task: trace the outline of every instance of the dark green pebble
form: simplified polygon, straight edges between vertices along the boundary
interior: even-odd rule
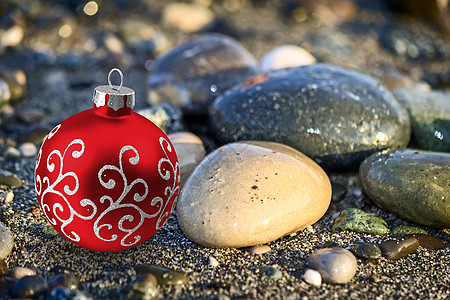
[[[414,253],[417,249],[419,245],[419,241],[413,237],[405,237],[405,238],[394,240],[386,241],[380,244],[379,246],[382,252],[382,255],[387,258],[392,260],[396,260],[406,256],[409,254]]]
[[[365,193],[378,205],[384,209],[413,222],[424,225],[441,228],[450,228],[450,153],[430,152],[408,149],[384,151],[368,158],[360,165],[360,180]]]
[[[268,278],[273,280],[277,280],[282,278],[282,274],[281,271],[276,268],[272,266],[265,268],[265,273],[268,277]]]
[[[62,273],[64,274],[59,274],[48,278],[48,284],[50,289],[53,289],[58,287],[67,288],[71,290],[76,290],[79,286],[79,281],[77,277],[73,274],[67,273]]]
[[[6,185],[12,187],[21,187],[23,184],[20,178],[15,174],[5,170],[0,170],[0,184]]]
[[[373,260],[379,259],[381,256],[381,250],[378,246],[371,243],[362,243],[358,245],[354,248],[354,252],[356,256],[361,258]]]
[[[159,285],[164,286],[170,286],[187,284],[189,282],[189,278],[185,273],[176,271],[172,269],[160,266],[154,265],[143,265],[136,267],[136,274],[153,274],[157,280]]]
[[[421,228],[410,226],[402,225],[398,225],[400,226],[397,226],[391,230],[391,235],[396,236],[412,234],[419,234],[417,233],[423,234],[427,234],[427,231]]]

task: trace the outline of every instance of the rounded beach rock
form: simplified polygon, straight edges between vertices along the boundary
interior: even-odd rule
[[[181,192],[177,208],[178,223],[186,236],[196,243],[207,246],[218,247],[245,247],[267,243],[290,233],[295,232],[318,221],[325,214],[331,199],[331,184],[326,174],[315,162],[291,147],[281,144],[269,142],[251,141],[252,142],[233,143],[220,147],[206,157],[192,173]]]
[[[307,260],[309,268],[316,270],[321,274],[324,282],[333,283],[347,283],[353,278],[356,273],[357,267],[357,261],[354,255],[348,250],[341,248],[324,248],[316,251],[310,256],[309,256]]]
[[[308,65],[315,63],[316,61],[315,57],[310,54],[307,50],[301,47],[293,45],[282,45],[273,49],[268,52],[262,57],[260,65],[261,71],[266,71],[286,68],[289,67],[294,67]]]
[[[357,169],[363,159],[376,151],[393,147],[406,146],[410,138],[410,123],[408,113],[388,90],[380,82],[369,76],[359,72],[325,64],[314,64],[308,66],[283,69],[260,74],[230,89],[224,94],[215,99],[210,112],[212,133],[225,143],[243,140],[262,140],[282,143],[295,148],[313,159],[326,169],[342,170]]]
[[[365,193],[377,204],[382,208],[410,221],[423,225],[441,228],[450,228],[450,153],[418,151],[411,149],[394,151],[384,151],[370,157],[361,164],[360,171],[360,179]]]
[[[180,184],[182,185],[185,183],[192,171],[204,157],[206,153],[203,143],[200,138],[193,134],[188,132],[180,132],[176,133],[170,134],[168,136],[173,145],[175,149],[180,166],[180,177],[181,175]]]
[[[228,36],[217,34],[205,34],[196,37],[186,43],[180,45],[156,60],[151,74],[148,80],[149,88],[148,99],[151,104],[170,102],[181,107],[186,114],[200,115],[207,113],[207,108],[214,98],[236,84],[255,74],[257,67],[257,63],[254,57],[236,40]]]

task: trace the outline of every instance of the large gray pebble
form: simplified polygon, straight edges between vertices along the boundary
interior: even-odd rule
[[[213,133],[225,143],[242,140],[263,140],[283,143],[293,147],[312,158],[326,169],[356,169],[364,158],[380,149],[407,145],[410,138],[410,125],[408,113],[385,87],[371,77],[359,72],[325,64],[314,64],[309,66],[283,69],[262,74],[234,87],[215,100],[211,110],[211,124]]]
[[[2,223],[0,221],[0,259],[4,259],[11,253],[14,243],[14,239],[11,230]]]
[[[182,107],[187,114],[206,114],[208,106],[215,97],[234,85],[255,74],[257,66],[256,60],[239,42],[227,36],[216,34],[206,34],[197,37],[173,49],[168,53],[155,61],[153,70],[149,78],[149,103],[154,104],[164,102],[170,102]]]

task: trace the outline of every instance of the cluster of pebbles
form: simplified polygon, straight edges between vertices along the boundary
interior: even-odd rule
[[[281,29],[311,26],[316,34],[304,34],[304,46],[292,45],[292,37],[273,34],[274,41],[268,43],[265,30],[244,33],[236,28],[269,28],[272,4],[260,7],[250,1],[224,1],[223,7],[198,1],[153,7],[162,25],[150,27],[138,14],[148,8],[142,0],[131,12],[137,17],[113,33],[109,21],[95,25],[88,20],[72,22],[64,6],[58,9],[61,19],[56,21],[42,13],[50,7],[34,3],[26,11],[18,0],[0,6],[10,17],[0,24],[0,53],[10,59],[0,71],[0,94],[2,138],[0,152],[0,298],[101,299],[209,298],[213,299],[326,298],[449,298],[449,278],[450,178],[450,96],[444,68],[433,63],[447,60],[448,41],[425,25],[420,38],[415,39],[417,28],[386,21],[376,38],[359,35],[357,48],[339,29],[357,35],[357,21],[372,27],[371,10],[358,9],[353,1],[340,0],[337,7],[332,2],[288,1],[279,8],[281,16],[293,23]],[[90,72],[91,67],[118,63],[141,86],[125,82],[137,92],[137,110],[167,133],[174,146],[180,162],[182,188],[173,215],[156,235],[137,247],[116,253],[99,253],[80,248],[65,240],[48,224],[39,209],[34,192],[33,170],[38,147],[50,128],[76,112],[88,108],[93,87],[103,80],[105,71]],[[103,10],[96,2],[72,1],[73,8],[80,20]],[[369,56],[385,65],[399,60],[398,70],[412,66],[408,77],[372,64]],[[49,28],[63,40],[52,50],[37,46],[53,43],[41,32]],[[445,12],[440,7],[432,19],[444,35],[447,27],[441,19]],[[187,41],[171,43],[166,35],[197,33]],[[120,15],[121,1],[113,1],[102,15]],[[218,17],[222,11],[241,18],[236,27]],[[35,31],[41,34],[27,37],[25,29],[34,18],[41,21]],[[262,15],[254,25],[240,14],[248,14],[250,8]]]

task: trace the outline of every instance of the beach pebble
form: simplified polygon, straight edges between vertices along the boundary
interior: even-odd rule
[[[404,149],[395,151],[384,151],[370,157],[361,164],[360,171],[360,179],[365,192],[374,202],[384,209],[413,222],[424,225],[441,228],[450,228],[450,153],[431,152],[419,151],[411,149]]]
[[[156,278],[159,285],[164,286],[168,286],[183,285],[189,283],[189,277],[185,273],[161,266],[153,265],[143,265],[136,267],[136,274],[153,274]]]
[[[398,239],[382,242],[379,246],[381,250],[383,255],[387,258],[392,260],[396,260],[406,256],[409,254],[416,252],[419,245],[418,239],[411,237],[406,237]]]
[[[209,265],[213,267],[215,267],[219,266],[219,263],[217,259],[213,256],[209,256],[208,261],[209,261]]]
[[[370,243],[362,243],[355,246],[354,251],[355,255],[358,257],[366,259],[375,260],[380,258],[382,253],[381,254],[381,250],[377,245]]]
[[[211,108],[211,130],[223,143],[242,140],[263,140],[283,143],[297,149],[313,159],[326,169],[342,170],[356,169],[364,158],[380,149],[402,146],[406,146],[409,141],[410,129],[409,117],[406,111],[388,90],[372,77],[359,72],[325,64],[315,64],[307,66],[284,69],[261,74],[246,81],[230,89],[223,95],[216,98]]]
[[[19,279],[26,276],[31,276],[36,275],[36,271],[33,269],[32,269],[25,267],[16,266],[10,270],[8,276],[15,279]]]
[[[315,63],[316,61],[315,57],[310,54],[307,50],[301,47],[293,45],[282,45],[273,49],[268,52],[261,58],[260,67],[261,71],[265,71],[281,69],[289,67],[294,67],[308,65]]]
[[[185,113],[196,115],[205,115],[209,105],[215,97],[234,85],[255,74],[257,66],[255,59],[239,42],[227,36],[216,34],[205,34],[196,37],[189,41],[173,49],[163,56],[155,60],[152,72],[148,80],[149,87],[148,100],[151,104],[170,102],[182,107]]]
[[[20,158],[21,154],[19,150],[17,148],[13,147],[7,147],[4,153],[3,154],[5,158]]]
[[[398,225],[391,230],[391,235],[395,236],[413,234],[423,234],[427,235],[428,234],[426,230],[421,228],[417,227],[402,225]]]
[[[0,78],[4,80],[7,83],[10,95],[10,100],[13,101],[17,100],[21,98],[25,95],[27,90],[26,86],[27,78],[25,73],[23,70],[19,69],[10,70],[6,69],[7,70],[0,70]]]
[[[246,248],[246,249],[250,254],[255,255],[259,255],[270,252],[271,250],[270,246],[268,245],[256,245]]]
[[[193,170],[199,163],[204,157],[206,153],[205,148],[201,139],[195,135],[191,133],[187,132],[176,132],[178,133],[169,134],[168,136],[173,145],[175,149],[180,167],[180,177],[181,175],[180,183],[181,187],[185,182]]]
[[[282,272],[280,270],[273,266],[270,266],[266,268],[264,272],[268,277],[269,279],[273,280],[277,280],[282,278]]]
[[[11,252],[14,245],[14,239],[11,230],[7,227],[1,222],[0,223],[0,259],[5,259]]]
[[[402,89],[394,91],[394,95],[397,97],[407,110],[410,116],[412,131],[412,142],[414,147],[426,150],[446,152],[450,152],[450,92],[438,91],[426,91],[419,89]]]
[[[89,295],[84,292],[77,290],[72,290],[68,288],[59,287],[59,288],[52,289],[50,293],[48,293],[45,299],[48,300],[92,300],[93,298]]]
[[[42,231],[43,235],[48,238],[53,238],[59,235],[58,231],[50,224],[47,223],[47,224],[43,226]]]
[[[386,222],[382,219],[378,217],[369,214],[359,209],[355,208],[345,208],[339,215],[335,220],[331,228],[332,232],[351,231],[364,234],[381,235],[385,235],[388,231],[388,226]]]
[[[172,26],[181,30],[188,33],[195,32],[203,28],[211,23],[214,19],[214,13],[206,7],[196,4],[182,3],[171,3],[165,6],[163,13],[163,22],[168,25]]]
[[[325,172],[309,158],[289,146],[276,143],[251,141],[253,142],[232,143],[219,148],[207,156],[195,169],[182,189],[177,207],[178,224],[187,237],[198,244],[215,247],[246,247],[264,244],[311,225],[321,218],[328,208],[331,198],[331,185]]]
[[[79,288],[80,283],[78,278],[73,274],[69,273],[62,273],[64,274],[60,274],[48,277],[47,281],[48,281],[49,288],[52,289],[59,287],[67,288],[71,290],[75,290]]]
[[[309,268],[316,270],[320,273],[324,282],[331,283],[347,283],[353,278],[356,273],[357,267],[357,261],[354,255],[348,250],[341,248],[324,248],[316,251],[311,255],[309,256],[307,260]]]
[[[42,296],[48,289],[47,283],[44,278],[39,275],[34,275],[32,276],[27,276],[23,277],[16,282],[13,287],[11,291],[11,297],[16,298],[38,298],[38,296]]]
[[[38,151],[38,149],[35,144],[34,144],[30,142],[25,142],[19,146],[19,150],[21,153],[23,157],[28,157],[26,158],[34,157],[37,155]]]
[[[163,131],[167,134],[175,132],[182,131],[184,127],[183,126],[183,114],[180,108],[170,103],[160,103],[162,104],[155,105],[150,108],[135,111],[139,114],[143,116],[152,122],[156,125]]]
[[[440,249],[444,247],[445,247],[445,243],[439,239],[435,237],[425,234],[418,233],[416,234],[409,234],[404,237],[412,237],[416,238],[419,242],[419,246],[423,247],[424,248],[432,250],[435,249]]]
[[[321,286],[322,282],[322,277],[320,273],[320,272],[317,271],[312,269],[307,269],[303,276],[304,281],[309,284],[315,286]]]
[[[133,285],[132,289],[136,292],[143,296],[143,299],[153,299],[157,298],[159,291],[157,278],[152,274],[145,274],[147,275],[143,275],[139,276]]]
[[[6,185],[12,187],[21,187],[23,184],[21,179],[15,174],[5,170],[1,170],[0,168],[0,184]]]

